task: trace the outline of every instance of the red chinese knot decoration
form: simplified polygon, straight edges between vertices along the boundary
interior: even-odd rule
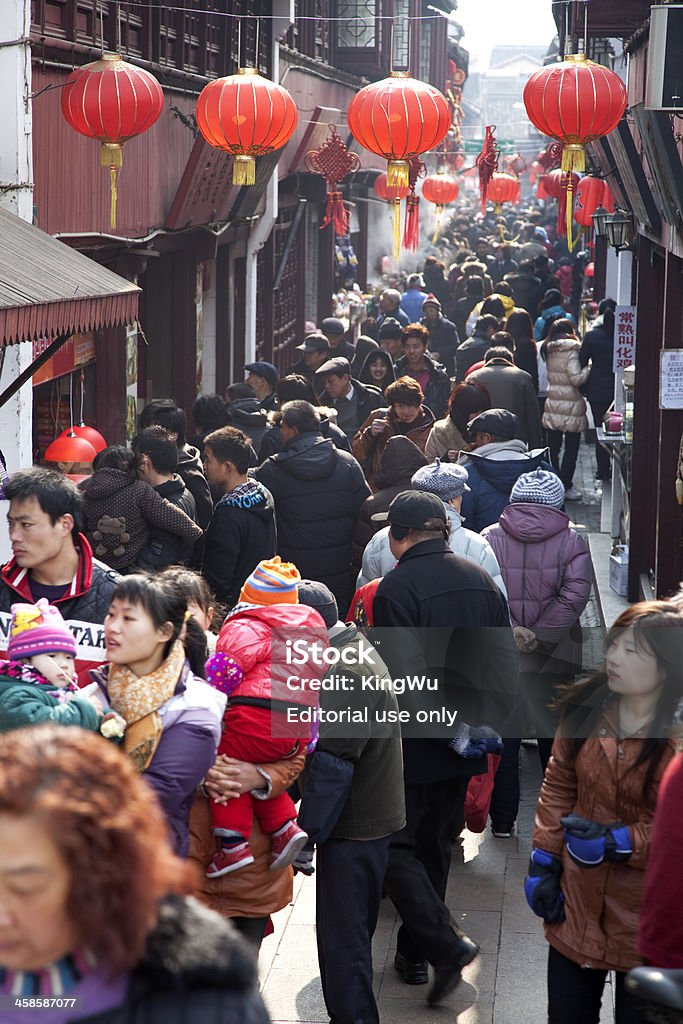
[[[321,229],[332,222],[336,235],[347,235],[349,230],[349,213],[344,207],[342,194],[338,187],[339,183],[349,174],[355,172],[360,166],[360,160],[357,154],[350,153],[337,131],[334,125],[329,125],[330,133],[328,138],[318,150],[309,151],[305,158],[306,166],[313,172],[322,175],[328,185],[327,200],[325,217],[320,225]]]
[[[489,184],[498,167],[499,155],[494,136],[495,125],[486,126],[484,143],[481,151],[476,160],[476,166],[478,166],[482,214],[486,210],[486,206]]]
[[[403,247],[409,251],[416,251],[419,246],[419,207],[420,199],[416,192],[416,185],[419,177],[424,177],[426,173],[426,167],[418,156],[409,161],[409,191],[406,197],[406,213],[403,238]]]
[[[256,68],[240,68],[236,74],[211,81],[200,93],[196,109],[197,124],[204,139],[213,147],[228,152],[235,157],[231,182],[236,185],[253,185],[255,181],[255,158],[281,148],[289,141],[297,125],[298,113],[290,94],[282,87],[261,76]]]
[[[391,72],[390,77],[362,88],[351,100],[347,113],[349,130],[364,148],[388,160],[387,176],[389,185],[409,186],[409,160],[436,147],[445,136],[451,126],[451,115],[448,101],[435,87],[411,78],[408,72]]]
[[[157,80],[147,71],[126,62],[120,54],[104,54],[101,59],[76,69],[68,77],[61,91],[61,109],[66,120],[74,130],[101,143],[101,164],[109,168],[111,197],[110,226],[115,229],[118,188],[117,179],[123,160],[123,143],[147,131],[160,116],[164,103],[163,91]]]

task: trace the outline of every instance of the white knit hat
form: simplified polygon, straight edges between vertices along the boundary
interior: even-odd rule
[[[559,477],[555,473],[538,468],[534,471],[521,475],[513,486],[510,497],[512,503],[531,503],[549,506],[559,509],[563,506],[565,499],[565,490]]]

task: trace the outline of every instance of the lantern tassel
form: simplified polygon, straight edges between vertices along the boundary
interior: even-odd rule
[[[419,197],[411,192],[406,198],[406,211],[403,240],[403,245],[406,250],[411,251],[416,251],[419,246]]]
[[[400,199],[396,198],[392,203],[393,209],[393,221],[392,225],[393,241],[393,256],[396,262],[400,260],[401,240]]]
[[[115,230],[117,221],[117,201],[118,195],[117,180],[118,170],[113,164],[110,168],[110,194],[111,198],[110,203],[110,228]]]
[[[568,173],[576,172],[581,173],[585,173],[585,150],[582,144],[566,144],[562,151],[561,171]]]
[[[242,186],[250,186],[255,184],[255,161],[252,156],[244,154],[239,154],[234,158],[232,177],[232,184]]]
[[[321,229],[331,223],[333,224],[336,235],[343,236],[349,234],[349,228],[350,216],[343,203],[343,194],[339,191],[327,192],[327,202],[325,216],[320,225]]]
[[[435,230],[432,239],[432,244],[435,244],[437,242],[440,232],[443,213],[444,207],[441,205],[436,205],[436,221]]]
[[[580,237],[580,232],[576,239],[573,238],[573,180],[570,174],[566,192],[566,227],[567,241],[569,252],[573,251]]]
[[[116,227],[117,217],[117,207],[118,189],[117,184],[118,174],[123,162],[123,150],[121,144],[115,143],[103,143],[101,149],[101,165],[109,167],[110,174],[110,226],[112,230]]]
[[[408,188],[410,185],[409,175],[410,169],[408,161],[404,160],[389,159],[388,163],[387,172],[387,185],[391,188]]]

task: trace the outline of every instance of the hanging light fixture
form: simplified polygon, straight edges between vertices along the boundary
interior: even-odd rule
[[[60,436],[66,437],[75,435],[88,441],[98,453],[107,447],[107,443],[103,436],[95,428],[85,424],[83,415],[84,409],[84,401],[85,383],[83,370],[81,370],[80,377],[80,408],[79,423],[65,429]]]
[[[610,215],[608,210],[604,206],[600,205],[594,211],[591,218],[592,220],[596,236],[604,239],[607,235],[606,221]]]
[[[75,432],[73,414],[73,374],[69,374],[69,395],[70,427],[57,437],[47,448],[44,455],[46,461],[65,463],[92,463],[97,454],[96,448],[86,436],[80,436]]]
[[[605,224],[608,243],[618,252],[630,249],[633,237],[633,222],[631,216],[625,211],[617,209],[614,213],[606,217]]]

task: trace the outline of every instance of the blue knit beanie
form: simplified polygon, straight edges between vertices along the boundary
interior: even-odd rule
[[[434,494],[446,503],[460,496],[466,491],[471,489],[467,486],[468,475],[467,470],[462,466],[451,463],[443,463],[437,457],[434,462],[417,470],[411,478],[411,487],[417,490]]]
[[[545,505],[559,509],[563,506],[565,499],[565,490],[559,477],[555,473],[540,469],[521,475],[513,486],[510,497],[511,503],[531,503]]]

